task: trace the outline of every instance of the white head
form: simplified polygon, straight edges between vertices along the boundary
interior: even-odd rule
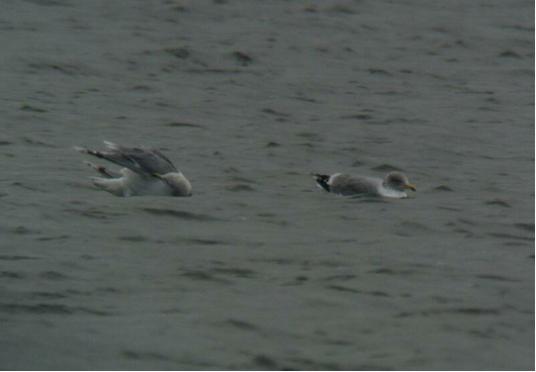
[[[385,176],[383,183],[384,187],[393,189],[399,191],[403,192],[407,189],[411,189],[412,191],[416,191],[415,185],[411,184],[408,179],[403,173],[399,172],[390,172]]]
[[[161,180],[168,184],[168,185],[172,190],[174,196],[192,196],[192,187],[190,183],[186,177],[180,172],[173,172],[158,176]]]

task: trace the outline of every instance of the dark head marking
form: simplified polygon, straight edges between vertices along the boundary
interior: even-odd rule
[[[328,192],[330,192],[330,185],[328,184],[330,177],[331,176],[327,175],[315,174],[315,179],[318,185]]]

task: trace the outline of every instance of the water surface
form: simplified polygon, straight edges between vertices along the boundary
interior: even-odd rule
[[[1,62],[0,200],[3,218],[0,223],[0,368],[8,369],[534,369],[534,75],[533,2],[523,1],[333,1],[107,1],[29,0],[4,2],[0,18]],[[145,144],[164,150],[195,186],[193,198],[118,198],[91,188],[87,177],[92,174],[72,145],[99,146],[103,139],[130,145]],[[391,169],[403,170],[419,188],[408,200],[347,199],[316,189],[309,172],[347,172],[381,177]]]

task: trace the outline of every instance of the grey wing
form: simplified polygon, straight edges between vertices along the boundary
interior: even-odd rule
[[[104,142],[109,150],[103,151],[90,151],[89,153],[98,157],[102,158],[129,169],[139,174],[144,175],[165,174],[171,172],[176,172],[177,170],[170,160],[157,150],[138,147],[124,147],[108,142]]]
[[[333,186],[334,191],[346,195],[375,193],[376,189],[376,186],[374,181],[366,177],[355,177],[344,175],[342,175],[337,178],[332,186]]]
[[[137,148],[129,148],[123,153],[130,161],[134,163],[136,168],[142,172],[150,175],[157,174],[163,175],[172,172],[177,172],[176,168],[170,160],[159,151],[155,149]],[[135,171],[137,170],[130,168]]]

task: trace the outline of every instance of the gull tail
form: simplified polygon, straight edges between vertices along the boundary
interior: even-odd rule
[[[84,154],[87,154],[95,156],[99,158],[104,158],[103,154],[101,152],[93,150],[80,146],[73,146],[73,148],[74,150]]]
[[[107,179],[98,177],[89,177],[94,185],[99,188],[117,196],[128,196],[128,190],[125,189],[122,179],[115,178],[111,179]]]
[[[108,178],[116,178],[120,177],[120,175],[107,169],[107,168],[101,165],[98,165],[88,161],[84,161],[84,165],[85,164],[99,173]]]

